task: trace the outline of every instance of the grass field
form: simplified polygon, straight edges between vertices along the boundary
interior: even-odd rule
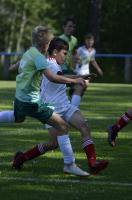
[[[28,118],[26,120],[23,124],[16,124],[12,125],[0,124],[0,200],[37,200],[41,199],[50,200],[82,200],[86,199],[91,200],[113,200],[117,199],[122,200],[132,200],[132,122],[122,130],[118,138],[118,146],[113,149],[107,144],[107,139],[106,128],[108,124],[114,123],[119,116],[130,107],[132,107],[132,85],[122,84],[98,84],[92,83],[90,87],[87,91],[81,103],[81,109],[92,130],[92,134],[96,145],[97,155],[98,159],[107,159],[110,161],[108,168],[97,176],[93,176],[83,179],[73,176],[64,176],[62,172],[63,166],[63,160],[59,149],[46,154],[33,161],[25,163],[24,168],[20,171],[15,171],[11,169],[11,161],[15,151],[20,150],[25,150],[30,148],[39,142],[47,140],[48,136],[47,131],[42,129],[42,125],[35,120]],[[12,103],[14,96],[15,86],[15,82],[10,82],[0,81],[0,110],[12,109]],[[79,133],[75,129],[70,129],[71,139],[75,153],[76,161],[83,169],[88,170],[86,159],[81,147],[81,141]]]

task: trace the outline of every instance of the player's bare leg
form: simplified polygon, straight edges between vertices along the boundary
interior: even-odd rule
[[[107,160],[103,160],[97,161],[96,158],[96,154],[94,145],[93,141],[91,137],[91,134],[89,126],[86,124],[85,120],[81,114],[80,111],[76,111],[72,116],[70,120],[70,124],[78,130],[80,131],[82,138],[83,143],[82,145],[87,157],[88,163],[91,173],[92,174],[96,174],[98,173],[107,167],[108,163],[108,161]]]

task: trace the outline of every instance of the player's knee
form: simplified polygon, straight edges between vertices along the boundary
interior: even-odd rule
[[[86,127],[86,122],[84,121],[80,121],[80,125],[79,123],[80,128],[82,128]]]
[[[50,143],[50,149],[53,150],[58,148],[58,142],[56,141],[54,141]]]
[[[90,131],[90,129],[86,122],[82,120],[81,122],[80,120],[79,127],[80,131],[83,132],[81,131],[89,133]]]
[[[68,124],[66,123],[61,124],[61,128],[60,126],[62,132],[65,133],[69,132],[68,131]]]

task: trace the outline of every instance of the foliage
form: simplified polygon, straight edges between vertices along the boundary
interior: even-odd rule
[[[16,51],[20,44],[19,50],[26,49],[30,44],[30,37],[31,31],[33,27],[39,24],[46,25],[48,24],[54,31],[56,35],[62,33],[62,25],[64,18],[70,15],[74,15],[76,19],[77,23],[77,30],[76,34],[79,40],[79,44],[83,42],[83,36],[89,31],[88,29],[90,9],[90,3],[92,0],[87,1],[67,0],[30,0],[1,0],[0,9],[0,17],[1,29],[0,42],[1,44],[0,51]],[[111,53],[131,53],[132,49],[131,42],[132,44],[132,26],[130,26],[131,22],[132,14],[132,2],[129,0],[121,0],[123,1],[116,0],[112,1],[108,0],[103,2],[102,7],[101,17],[101,21],[100,34],[101,40],[100,51]]]
[[[84,35],[92,29],[92,27],[89,31],[89,23],[92,18],[90,12],[91,4],[102,3],[102,8],[100,11],[100,24],[96,23],[93,29],[97,34],[97,40],[95,46],[97,49],[97,53],[120,53],[131,54],[132,50],[132,28],[131,24],[132,14],[132,0],[121,0],[123,1],[115,0],[113,1],[109,0],[105,1],[101,0],[92,1],[94,0],[85,1],[69,0],[7,0],[1,0],[0,9],[0,25],[1,23],[0,32],[1,32],[0,37],[0,51],[11,52],[22,52],[30,46],[31,42],[31,32],[34,26],[39,25],[48,25],[53,31],[56,35],[60,35],[62,32],[62,25],[65,18],[70,15],[74,15],[76,19],[77,23],[77,27],[75,35],[77,36],[80,45],[82,45],[84,41]],[[114,82],[122,82],[123,78],[124,63],[119,60],[112,59],[109,63],[105,60],[103,64],[101,60],[101,65],[104,66],[108,66],[107,69],[104,67],[104,70],[108,77],[102,80],[98,79],[99,81]],[[3,59],[1,63],[0,68],[3,66]],[[97,19],[94,18],[91,24]],[[119,78],[116,80],[117,74]],[[110,68],[113,71],[109,71]]]
[[[10,1],[6,0],[3,0],[1,6],[1,10],[2,10],[1,14],[0,19],[5,18],[4,22],[3,24],[1,20],[2,28],[3,33],[4,31],[4,40],[3,39],[3,35],[2,34],[0,39],[3,40],[4,41],[3,46],[1,47],[1,51],[7,51],[9,47],[10,51],[16,51],[19,38],[22,37],[21,48],[21,50],[26,48],[30,45],[30,41],[31,31],[34,26],[39,25],[43,25],[47,24],[47,13],[50,7],[46,0],[36,0],[38,1],[32,0],[27,0],[29,1],[23,0],[14,0]],[[23,29],[22,35],[21,36],[21,31],[22,27]]]
[[[102,51],[109,53],[130,53],[131,55],[132,49],[132,40],[132,36],[131,38],[132,32],[132,27],[130,26],[132,17],[132,11],[131,13],[132,7],[132,1],[130,0],[124,0],[120,1],[118,0],[110,1],[112,0],[110,0],[104,1],[104,2],[102,10],[102,18],[101,35],[101,39]]]

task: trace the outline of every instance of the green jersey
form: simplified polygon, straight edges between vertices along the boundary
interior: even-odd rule
[[[19,69],[19,73],[16,78],[16,98],[21,101],[26,102],[37,102],[40,98],[40,82],[41,84],[43,70],[47,68],[48,66],[45,56],[38,51],[35,47],[32,47],[24,53],[20,62]]]
[[[66,59],[66,60],[63,66],[62,67],[63,70],[72,69],[73,69],[74,66],[73,61],[72,54],[74,49],[77,45],[77,38],[73,36],[71,36],[69,37],[64,34],[62,35],[59,36],[59,37],[68,43],[69,47],[68,53]]]

